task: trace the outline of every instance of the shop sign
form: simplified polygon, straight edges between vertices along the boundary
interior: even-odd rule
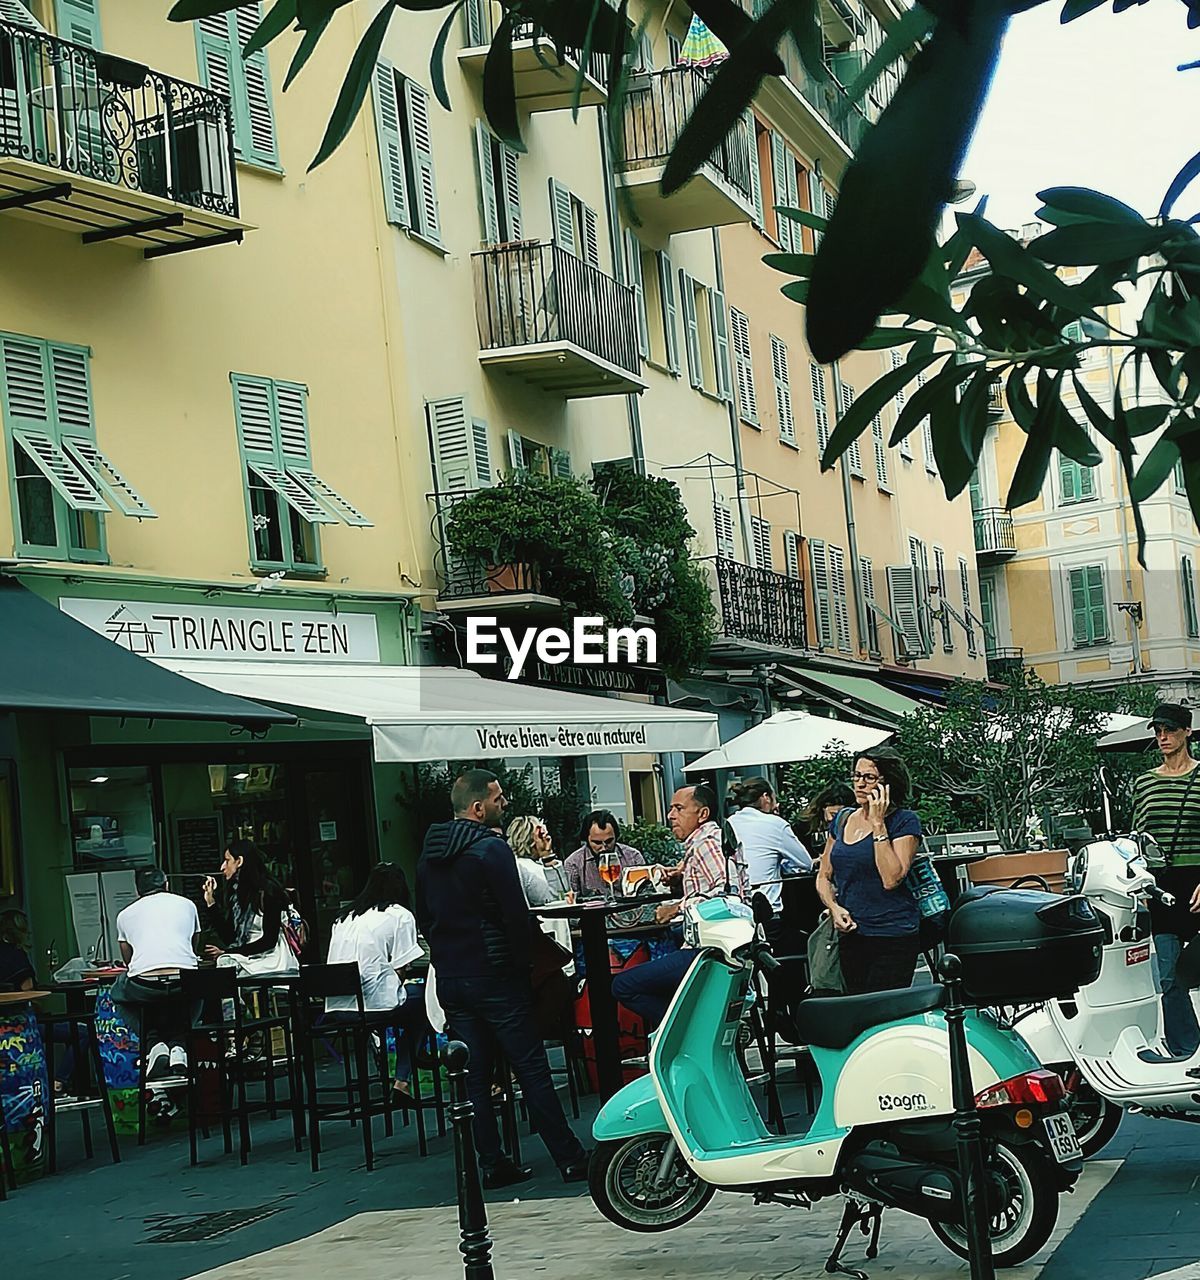
[[[136,654],[151,658],[224,659],[319,662],[379,662],[377,618],[369,613],[286,610],[167,604],[152,602],[62,598],[59,603],[63,612]]]

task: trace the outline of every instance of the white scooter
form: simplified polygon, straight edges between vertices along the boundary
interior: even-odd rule
[[[1100,975],[1095,982],[1080,988],[1074,998],[1005,1011],[1009,1024],[1025,1039],[1044,1066],[1052,1068],[1063,1077],[1076,1130],[1085,1157],[1096,1154],[1113,1138],[1125,1110],[1153,1116],[1200,1122],[1200,1051],[1187,1061],[1159,1064],[1142,1061],[1138,1051],[1158,1045],[1161,998],[1152,970],[1152,941],[1146,898],[1172,905],[1173,898],[1158,888],[1146,857],[1156,848],[1150,836],[1134,835],[1084,845],[1068,864],[1068,883],[1085,896],[1105,926],[1106,938]]]

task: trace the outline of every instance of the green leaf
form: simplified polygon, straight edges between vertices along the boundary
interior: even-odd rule
[[[787,15],[789,28],[805,71],[819,84],[828,82],[831,78],[824,60],[824,37],[819,10],[819,0],[778,0],[774,7],[784,11]]]
[[[366,96],[390,21],[395,11],[393,6],[385,5],[377,14],[366,31],[352,59],[317,155],[309,166],[309,173],[330,157],[348,134]]]
[[[887,309],[886,314],[897,314],[924,320],[932,324],[944,325],[965,333],[969,331],[964,318],[955,311],[948,298],[937,293],[922,281],[917,279],[906,291],[901,298]]]
[[[1120,224],[1125,223],[1143,227],[1148,225],[1142,215],[1133,208],[1110,196],[1087,188],[1075,187],[1056,187],[1037,192],[1037,198],[1052,209],[1092,221]]]
[[[1080,377],[1073,371],[1072,380],[1077,397],[1094,429],[1120,452],[1133,454],[1132,442],[1127,433],[1119,432],[1113,418],[1103,410],[1091,395]]]
[[[887,67],[902,57],[930,34],[936,24],[934,16],[919,3],[904,11],[900,19],[886,31],[885,37],[859,74],[846,89],[847,104],[857,103]]]
[[[791,253],[773,253],[764,255],[762,262],[773,269],[793,276],[807,278],[811,273],[814,255]]]
[[[928,366],[941,357],[937,353],[917,360],[909,360],[899,367],[886,373],[864,390],[835,425],[821,459],[822,470],[828,470],[853,442],[870,424],[871,420],[903,388]]]
[[[906,402],[898,417],[889,442],[893,447],[914,431],[931,413],[934,406],[942,395],[952,394],[957,387],[972,371],[970,367],[947,362],[939,372],[907,397]],[[943,350],[932,354],[938,359],[945,359],[949,353]],[[922,352],[920,358],[932,353]]]
[[[822,216],[811,213],[806,210],[784,206],[775,206],[776,213],[792,221],[823,233],[828,227],[828,219]]]
[[[1029,393],[1025,380],[1028,373],[1028,365],[1015,367],[1010,373],[1006,385],[1006,400],[1019,427],[1028,434],[1033,428],[1037,415],[1037,410]]]
[[[238,7],[243,0],[177,0],[168,14],[169,20],[175,22],[186,22],[213,15],[230,11]]]
[[[1130,436],[1136,438],[1153,433],[1161,427],[1171,412],[1172,406],[1160,404],[1134,407],[1125,411],[1124,417]]]
[[[972,379],[965,388],[960,402],[958,418],[959,433],[962,450],[974,467],[981,453],[989,422],[988,407],[994,374],[983,361],[978,367]]]
[[[1044,262],[1061,266],[1090,266],[1134,260],[1131,265],[1136,265],[1136,259],[1156,249],[1171,233],[1168,228],[1092,222],[1060,227],[1034,239],[1027,248],[1029,253]]]
[[[294,23],[297,17],[296,0],[277,0],[269,12],[265,15],[243,48],[243,58],[247,58],[262,49]]]
[[[972,214],[958,213],[955,218],[959,226],[965,228],[972,241],[988,260],[994,271],[1023,285],[1037,296],[1069,310],[1073,317],[1079,314],[1078,299],[1072,294],[1072,290],[1052,272],[1028,253],[1017,241],[982,218]]]
[[[1147,500],[1156,492],[1171,474],[1180,458],[1180,447],[1175,441],[1164,436],[1157,441],[1138,468],[1130,487],[1130,494],[1133,501],[1139,503]]]
[[[1085,467],[1095,467],[1103,461],[1102,456],[1092,440],[1060,402],[1054,421],[1054,442],[1059,451]]]
[[[1107,0],[1065,0],[1064,6],[1060,16],[1060,21],[1065,24],[1087,14],[1093,10],[1102,6]]]
[[[782,286],[781,293],[790,300],[801,305],[807,305],[810,282],[806,280],[794,280]]]
[[[933,400],[930,419],[935,461],[947,497],[953,499],[968,485],[975,468],[975,461],[964,448],[960,426],[962,408],[954,392],[954,384],[946,380],[944,373],[938,380],[945,385],[940,386]]]
[[[895,326],[881,326],[859,344],[858,350],[879,350],[906,344],[930,336],[926,330]]]
[[[482,93],[484,112],[491,127],[499,138],[518,153],[525,153],[526,148],[521,135],[516,99],[514,54],[512,48],[516,19],[512,10],[506,10],[496,29],[484,66]]]
[[[1197,153],[1183,166],[1172,181],[1163,199],[1159,212],[1161,217],[1168,217],[1179,197],[1195,178],[1200,176],[1200,153]]]
[[[451,111],[452,107],[445,77],[445,54],[450,33],[462,7],[466,0],[458,0],[445,19],[436,37],[431,51],[430,66],[431,85],[436,98],[446,111]]]
[[[303,68],[315,50],[333,15],[329,14],[304,31],[303,37],[297,47],[285,78],[283,89],[287,90]]]
[[[1039,497],[1053,447],[1052,423],[1059,404],[1063,374],[1059,372],[1052,378],[1045,374],[1039,375],[1037,415],[1032,425],[1012,478],[1005,504],[1010,510],[1030,503]]]
[[[957,228],[940,249],[941,258],[945,264],[948,277],[953,280],[961,274],[973,246],[970,238],[962,228]],[[988,197],[984,195],[977,203],[973,213],[982,218],[986,209]]]

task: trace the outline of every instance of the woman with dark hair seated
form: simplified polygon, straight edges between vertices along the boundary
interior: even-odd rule
[[[231,842],[224,855],[221,872],[228,888],[228,901],[224,910],[216,905],[217,884],[213,877],[207,877],[203,889],[205,902],[204,925],[216,931],[224,946],[209,945],[204,950],[222,967],[235,966],[240,973],[257,975],[298,972],[298,961],[282,930],[288,911],[286,891],[269,875],[261,852],[251,840],[240,839]]]
[[[364,1008],[368,1014],[395,1013],[393,1024],[402,1038],[423,1036],[427,1028],[423,987],[403,984],[406,967],[423,956],[410,903],[409,887],[403,870],[394,863],[379,863],[370,873],[363,889],[333,926],[328,953],[328,964],[355,962],[359,968]],[[401,1043],[397,1043],[397,1072],[394,1095],[396,1105],[406,1106],[409,1100],[410,1063]],[[326,997],[326,1013],[334,1018],[358,1013],[354,997]]]

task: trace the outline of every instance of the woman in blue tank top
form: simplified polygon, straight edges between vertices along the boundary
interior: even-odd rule
[[[839,812],[828,832],[817,881],[818,894],[829,910],[839,937],[842,973],[850,995],[911,986],[919,951],[920,911],[905,880],[921,842],[920,818],[905,806],[909,791],[908,772],[897,753],[881,748],[857,757],[852,778],[856,806]]]

